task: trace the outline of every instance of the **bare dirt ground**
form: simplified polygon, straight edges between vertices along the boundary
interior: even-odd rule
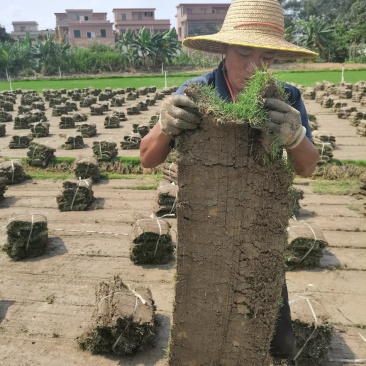
[[[26,214],[42,214],[47,217],[49,232],[49,246],[46,254],[37,258],[13,262],[4,252],[0,252],[0,366],[64,366],[89,365],[108,366],[167,365],[166,352],[168,344],[174,294],[174,262],[161,266],[139,266],[132,264],[129,258],[132,228],[137,218],[151,215],[156,192],[131,189],[142,185],[151,186],[156,182],[147,174],[138,179],[120,180],[104,180],[93,186],[94,195],[97,199],[90,210],[81,212],[59,212],[55,197],[61,193],[62,181],[30,181],[9,187],[0,206],[0,244],[6,243],[6,225],[11,217]],[[322,258],[321,267],[315,270],[287,272],[287,280],[293,308],[299,301],[316,300],[332,318],[335,330],[328,366],[354,365],[366,362],[366,292],[366,219],[360,210],[366,199],[355,196],[335,196],[314,194],[309,179],[296,179],[295,186],[305,191],[305,197],[300,203],[302,208],[297,220],[303,220],[318,227],[323,233],[329,245]],[[121,358],[91,355],[78,349],[76,339],[90,322],[95,303],[95,286],[102,281],[107,281],[118,273],[132,288],[145,286],[150,288],[157,306],[157,345],[131,358]],[[88,157],[92,155],[92,141],[114,141],[118,146],[124,134],[132,132],[132,123],[147,122],[159,109],[160,103],[138,116],[130,116],[120,129],[104,129],[103,124],[104,117],[90,117],[89,121],[97,124],[98,136],[84,140],[88,146],[81,150],[60,150],[68,130],[58,129],[59,117],[49,118],[51,136],[35,140],[56,149],[56,156]],[[336,137],[338,147],[334,152],[337,159],[366,159],[366,138],[356,137],[356,128],[312,101],[305,101],[308,111],[318,116],[319,129],[330,132]],[[26,157],[26,150],[9,150],[8,145],[11,135],[21,132],[12,129],[13,123],[7,122],[7,136],[0,138],[1,157]],[[123,150],[119,149],[119,156],[138,156],[138,150]],[[171,219],[173,237],[176,229],[175,219]],[[126,110],[125,106],[114,109]],[[52,113],[48,107],[47,116]]]

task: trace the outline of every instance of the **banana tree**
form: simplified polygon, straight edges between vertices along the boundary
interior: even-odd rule
[[[321,58],[324,58],[326,55],[326,51],[327,45],[331,40],[333,36],[334,30],[334,26],[328,24],[321,18],[311,15],[307,21],[301,20],[297,22],[298,29],[300,30],[299,44],[306,47],[319,53]]]

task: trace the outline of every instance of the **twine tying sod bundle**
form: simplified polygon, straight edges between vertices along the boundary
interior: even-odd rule
[[[151,306],[150,302],[146,300],[139,294],[134,290],[132,290],[129,284],[127,284],[127,288],[131,291],[133,295],[120,291],[113,292],[110,294],[104,297],[99,300],[99,304],[102,301],[107,299],[114,295],[114,294],[123,293],[128,296],[135,296],[136,302],[135,300],[135,305],[134,310],[132,314],[132,316],[134,315],[137,309],[138,304],[138,300],[140,300],[143,305],[149,304],[147,305]],[[121,339],[123,335],[131,323],[129,322],[123,330],[122,332],[117,339],[112,347],[113,350],[116,346],[117,346]]]
[[[304,222],[305,225],[308,226],[312,233],[314,237],[314,240],[309,250],[308,251],[298,263],[301,263],[311,252],[314,249],[316,242],[317,239],[316,234],[312,227],[308,223]],[[286,230],[290,231],[292,229],[290,228],[300,227],[303,225],[294,225],[296,226],[291,226]]]
[[[303,346],[301,348],[296,355],[293,360],[296,361],[303,351],[308,343],[312,338],[317,329],[318,325],[318,320],[315,312],[313,307],[311,303],[307,297],[299,296],[300,298],[299,300],[295,300],[289,301],[290,306],[291,304],[299,301],[306,300],[310,308],[310,310],[314,319],[314,329],[311,334],[305,342]]]
[[[80,176],[79,178],[79,182],[78,186],[75,191],[75,192],[70,208],[72,210],[74,202],[76,198],[77,192],[78,194],[79,187],[80,187],[82,182],[84,181],[87,185],[89,188],[89,184],[86,180],[82,180]]]
[[[15,167],[13,161],[14,160],[11,160],[12,168],[12,183],[14,183],[14,181]]]
[[[329,146],[330,145],[332,144],[328,142],[321,142],[322,146],[321,154],[320,155],[320,159],[324,158],[323,157],[323,156],[325,145]]]
[[[161,236],[162,236],[162,229],[159,220],[160,219],[153,214],[151,214],[150,217],[152,219],[140,219],[136,221],[134,228],[134,230],[138,222],[143,221],[145,221],[156,220],[159,228],[159,235],[155,248],[154,253],[154,257],[156,257],[156,255],[157,251]]]
[[[34,216],[32,213],[31,218],[32,216],[31,227],[27,243],[26,247],[26,251],[28,251],[28,248],[29,244],[33,229],[34,221]]]
[[[177,202],[178,196],[178,191],[177,189],[175,195],[175,199],[174,201],[171,209],[169,214],[162,215],[161,218],[168,217],[175,217],[175,214],[173,212],[175,208]],[[159,188],[161,188],[166,187],[171,185],[175,186],[175,184],[174,182],[170,182],[172,183],[168,185],[164,185]]]

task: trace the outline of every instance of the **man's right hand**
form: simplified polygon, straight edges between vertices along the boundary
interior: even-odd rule
[[[163,101],[160,112],[159,123],[162,131],[167,135],[177,136],[178,135],[185,130],[194,130],[199,126],[201,119],[198,115],[198,108],[196,104],[189,98],[185,95],[175,95]]]

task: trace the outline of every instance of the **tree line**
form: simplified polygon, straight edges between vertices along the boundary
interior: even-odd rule
[[[366,62],[366,21],[366,0],[279,0],[285,11],[285,23],[286,39],[297,44],[308,48],[319,53],[319,60],[329,62]]]
[[[126,31],[116,36],[116,43],[112,46],[107,45],[96,42],[86,47],[72,47],[67,43],[61,43],[53,36],[49,35],[32,42],[28,33],[24,39],[13,40],[0,25],[0,78],[10,77],[15,78],[39,75],[46,76],[55,76],[79,74],[117,73],[133,69],[146,69],[155,70],[163,65],[212,67],[217,64],[218,58],[210,55],[197,52],[185,52],[177,38],[176,28],[160,33],[150,32],[144,28],[138,31]],[[366,63],[366,21],[366,0],[279,0],[285,11],[285,37],[289,41],[320,53],[316,61],[335,62],[361,62]]]

